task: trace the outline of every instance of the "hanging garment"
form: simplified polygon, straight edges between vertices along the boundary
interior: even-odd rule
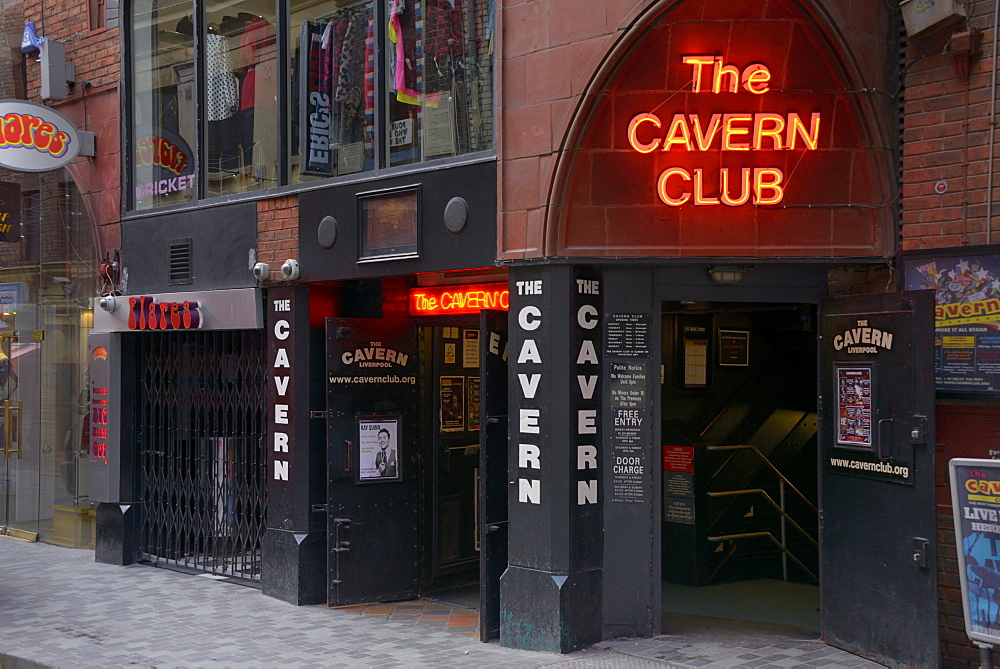
[[[238,104],[238,93],[237,80],[233,72],[227,38],[221,35],[209,34],[206,37],[206,80],[207,120],[212,121],[219,121],[231,117],[236,111]]]
[[[244,110],[255,106],[257,95],[256,90],[259,65],[269,65],[274,59],[276,55],[276,38],[274,26],[261,17],[254,17],[243,32],[240,38],[239,52],[240,56],[240,67],[245,73],[241,95],[241,104],[240,108]]]

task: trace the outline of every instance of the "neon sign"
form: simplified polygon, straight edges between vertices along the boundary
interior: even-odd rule
[[[129,304],[128,329],[133,330],[183,330],[200,328],[202,324],[198,301],[168,302],[155,302],[151,296],[129,297]]]
[[[640,154],[675,151],[696,152],[722,151],[727,152],[818,150],[822,115],[814,112],[807,117],[793,113],[739,112],[714,113],[707,117],[696,114],[675,113],[666,125],[658,114],[650,112],[639,113],[631,118],[627,131],[629,145]],[[779,204],[784,197],[786,184],[784,171],[777,167],[720,167],[715,179],[703,169],[672,166],[663,170],[657,178],[656,191],[660,201],[675,208],[686,204],[738,206],[750,203],[756,206]],[[762,96],[770,91],[771,72],[765,65],[756,63],[740,69],[712,55],[682,56],[682,62],[692,68],[691,91],[718,95],[743,91]]]
[[[506,283],[493,283],[491,284],[470,284],[458,286],[448,286],[411,289],[409,313],[414,316],[468,314],[478,313],[482,309],[509,310],[509,290]]]
[[[108,404],[109,388],[93,385],[91,392],[91,456],[95,458],[104,460],[107,465],[108,435]]]

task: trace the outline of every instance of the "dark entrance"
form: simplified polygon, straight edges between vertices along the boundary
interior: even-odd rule
[[[823,524],[822,565],[822,607],[825,639],[831,644],[893,666],[936,666],[938,662],[937,573],[935,538],[933,291],[857,295],[825,302],[822,309],[821,384],[822,403],[821,502]]]
[[[664,632],[677,627],[692,615],[790,625],[818,632],[817,424],[816,407],[816,322],[814,305],[699,303],[665,303],[663,314],[661,437],[663,494],[662,557]]]
[[[127,338],[138,372],[135,397],[141,515],[139,558],[148,563],[260,582],[260,545],[264,530],[266,452],[264,448],[266,409],[264,334],[258,330],[202,332],[183,331],[155,334],[136,334]]]

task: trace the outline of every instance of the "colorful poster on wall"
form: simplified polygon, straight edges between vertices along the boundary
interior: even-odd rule
[[[837,394],[836,400],[837,408],[837,445],[864,450],[871,450],[873,445],[872,430],[872,369],[868,367],[859,367],[855,368],[837,367],[836,372]]]
[[[464,406],[464,400],[465,394],[464,390],[465,380],[464,376],[441,376],[439,388],[440,410],[440,430],[444,432],[461,431],[465,429]]]
[[[480,390],[481,388],[480,377],[469,377],[468,382],[467,407],[467,430],[474,431],[480,429]]]
[[[359,417],[359,480],[363,482],[387,481],[400,480],[401,474],[398,450],[400,422],[398,418],[378,416]]]
[[[910,290],[930,289],[935,291],[935,374],[937,391],[965,394],[994,394],[1000,391],[1000,256],[996,247],[966,247],[960,253],[942,252],[934,255],[920,254],[906,258],[906,288]]]
[[[1000,462],[991,460],[967,459],[952,459],[949,464],[955,531],[966,633],[971,640],[991,644],[1000,644],[1000,572],[997,568],[1000,564]]]

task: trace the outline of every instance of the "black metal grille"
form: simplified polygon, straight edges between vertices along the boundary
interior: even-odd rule
[[[266,363],[263,331],[251,331],[183,332],[136,335],[139,377],[137,402],[141,515],[140,559],[154,563],[254,581],[260,581],[260,547],[265,525],[266,494],[265,479]]]

